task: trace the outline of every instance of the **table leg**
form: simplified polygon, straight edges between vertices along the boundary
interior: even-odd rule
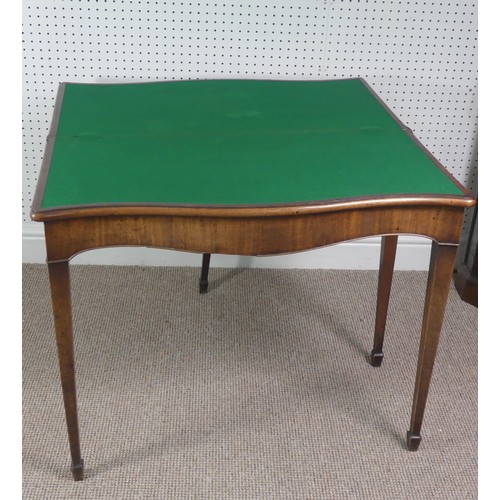
[[[48,267],[52,301],[57,346],[65,412],[72,463],[71,469],[75,481],[83,480],[83,461],[81,457],[78,424],[76,389],[74,367],[74,358],[71,301],[69,265],[68,261],[61,262],[49,262]]]
[[[433,241],[432,246],[430,265],[425,302],[419,353],[410,428],[407,434],[407,443],[409,450],[414,451],[418,449],[421,439],[420,432],[435,358],[454,267],[457,247],[448,245],[440,245]]]
[[[378,287],[375,326],[375,330],[373,348],[371,352],[370,361],[372,366],[377,367],[381,365],[383,358],[383,351],[382,351],[386,325],[387,314],[391,288],[398,237],[397,235],[382,236]]]
[[[207,293],[208,289],[208,276],[211,253],[203,253],[202,260],[202,265],[201,274],[199,282],[199,293]]]

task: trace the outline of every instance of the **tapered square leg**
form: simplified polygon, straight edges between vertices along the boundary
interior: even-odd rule
[[[423,318],[419,353],[410,428],[407,434],[407,442],[409,450],[416,450],[420,444],[421,436],[421,429],[433,368],[438,346],[441,329],[455,262],[457,247],[449,245],[441,245],[433,241]]]
[[[376,312],[375,329],[373,348],[371,352],[370,361],[372,366],[377,367],[381,366],[383,358],[383,345],[385,333],[387,314],[391,288],[398,237],[397,235],[382,236],[379,275]]]
[[[202,257],[202,265],[201,274],[199,282],[199,294],[207,293],[208,289],[208,276],[210,261],[211,254],[205,252]]]
[[[74,357],[70,285],[69,264],[67,260],[63,262],[49,262],[48,266],[56,339],[66,421],[72,464],[71,470],[75,481],[83,480],[83,461],[81,457],[78,423],[76,388],[74,366]]]

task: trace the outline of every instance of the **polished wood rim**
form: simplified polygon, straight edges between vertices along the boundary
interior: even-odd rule
[[[201,205],[125,203],[69,206],[47,209],[33,210],[30,217],[35,221],[48,221],[62,219],[123,215],[153,215],[176,216],[211,217],[267,217],[286,216],[378,207],[417,206],[441,206],[470,207],[476,204],[474,197],[432,194],[426,195],[411,195],[392,195],[372,197],[362,197],[326,200],[322,201],[285,204],[253,205]]]

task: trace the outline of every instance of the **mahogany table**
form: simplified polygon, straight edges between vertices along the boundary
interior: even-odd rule
[[[297,252],[364,237],[382,236],[379,282],[371,365],[380,365],[398,234],[419,235],[433,240],[412,411],[407,443],[409,450],[418,450],[423,416],[465,210],[476,203],[472,195],[459,184],[384,104],[363,79],[319,81],[206,80],[123,84],[60,84],[31,215],[33,220],[44,222],[48,266],[60,370],[74,480],[83,480],[83,463],[80,450],[74,365],[69,259],[80,252],[109,246],[145,246],[194,252],[258,256]]]

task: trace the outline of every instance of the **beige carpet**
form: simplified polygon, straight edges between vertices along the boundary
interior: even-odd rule
[[[451,291],[423,428],[423,440],[418,452],[407,452],[404,441],[410,417],[426,272],[396,272],[390,307],[383,366],[375,370],[366,361],[372,342],[377,273],[369,271],[282,270],[210,270],[210,293],[198,295],[198,269],[72,266],[73,302],[82,451],[86,466],[86,480],[73,483],[59,382],[46,266],[26,264],[23,268],[23,482],[24,499],[414,499],[477,499],[477,309],[461,301],[455,291]]]

